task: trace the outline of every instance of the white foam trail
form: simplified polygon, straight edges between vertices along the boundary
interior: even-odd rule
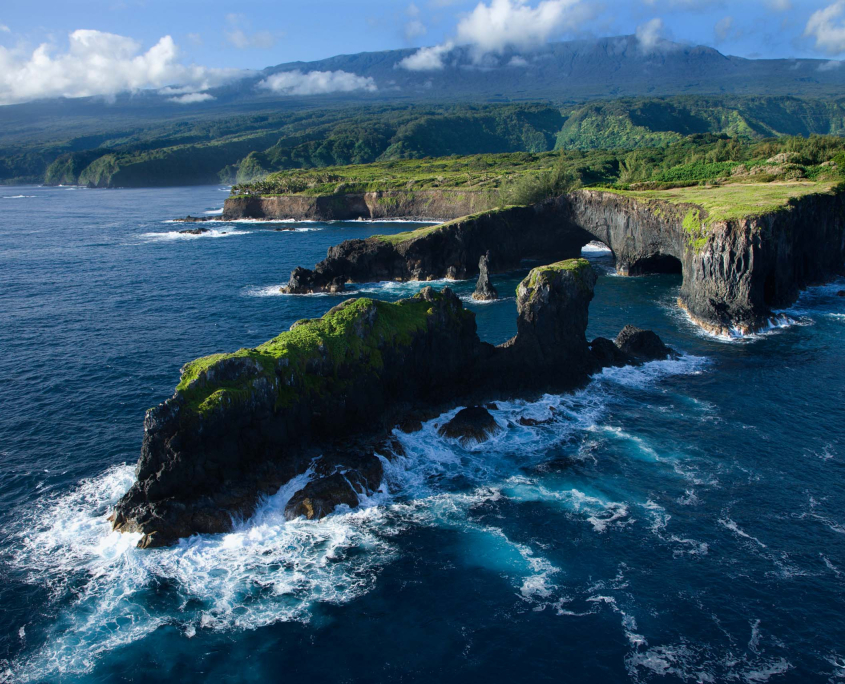
[[[15,199],[30,198],[34,198],[37,196],[23,195],[17,195],[13,196],[4,196],[3,199]]]
[[[740,528],[737,523],[728,517],[722,517],[717,522],[721,525],[731,531],[739,537],[753,541],[762,548],[767,548],[766,544],[765,544],[755,537],[747,533]]]
[[[236,230],[223,231],[215,229],[210,229],[206,232],[198,234],[185,233],[178,231],[144,233],[141,237],[145,238],[149,242],[162,242],[203,239],[204,238],[218,238],[248,235],[252,231]]]
[[[220,207],[222,208],[211,210],[203,212],[204,214],[209,216],[222,215],[224,208]]]

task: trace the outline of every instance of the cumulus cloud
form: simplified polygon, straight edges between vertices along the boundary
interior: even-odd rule
[[[360,76],[344,71],[314,71],[306,73],[296,70],[275,74],[259,82],[258,87],[285,95],[311,95],[359,91],[374,92],[378,89],[373,78]]]
[[[171,36],[165,36],[144,53],[139,42],[127,37],[93,30],[77,30],[70,34],[68,50],[58,54],[54,47],[46,43],[41,45],[30,54],[0,46],[0,104],[9,104],[43,98],[60,97],[113,96],[120,92],[162,87],[170,85],[189,86],[191,91],[198,92],[242,77],[246,72],[233,69],[213,69],[195,65],[185,65],[180,62],[178,49]]]
[[[659,18],[654,18],[649,21],[638,26],[636,30],[636,37],[638,41],[640,50],[646,53],[654,52],[663,49],[666,38],[666,29],[663,20]]]
[[[277,37],[269,31],[265,30],[249,33],[246,30],[248,22],[244,16],[237,14],[229,14],[226,18],[228,29],[225,33],[226,39],[230,44],[239,49],[268,49],[273,47],[277,41]]]
[[[180,104],[192,104],[204,102],[217,99],[215,97],[207,93],[194,92],[193,93],[189,93],[180,96],[168,98],[169,101]]]
[[[544,0],[535,7],[530,6],[526,0],[491,0],[490,4],[479,3],[472,12],[460,21],[457,28],[457,42],[469,44],[477,48],[479,53],[500,52],[508,47],[531,49],[543,44],[551,37],[562,32],[579,28],[582,22],[592,15],[592,11],[580,0]]]
[[[816,49],[824,53],[833,55],[845,52],[845,23],[843,23],[842,16],[845,11],[845,0],[841,0],[815,12],[811,16],[805,28],[804,37],[814,39]]]
[[[542,0],[535,5],[529,4],[528,0],[490,0],[479,4],[460,20],[456,29],[455,39],[433,47],[422,48],[416,53],[402,60],[397,67],[418,71],[443,69],[446,58],[456,44],[471,46],[474,61],[478,64],[484,63],[486,55],[504,52],[508,47],[524,50],[536,49],[555,36],[578,29],[599,10],[596,3],[588,3],[583,0]]]
[[[396,66],[412,71],[429,71],[442,70],[445,65],[445,60],[454,47],[454,43],[448,42],[441,45],[422,48],[413,54],[401,60]]]
[[[408,19],[404,27],[404,31],[405,39],[410,42],[427,32],[427,28],[421,19],[419,8],[412,2],[406,10]]]

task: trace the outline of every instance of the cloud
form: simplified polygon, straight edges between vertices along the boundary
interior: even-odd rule
[[[192,104],[204,102],[217,99],[215,97],[207,93],[193,92],[181,96],[168,98],[168,101],[180,104]]]
[[[405,11],[409,18],[404,27],[404,31],[405,39],[410,42],[427,32],[427,28],[420,18],[420,9],[412,2]]]
[[[514,55],[508,62],[508,66],[515,67],[528,67],[529,63],[526,59],[518,55]]]
[[[654,18],[649,21],[638,26],[636,30],[636,37],[639,43],[639,47],[642,52],[649,53],[656,52],[664,49],[673,44],[666,42],[666,30],[664,22],[661,18]]]
[[[10,33],[11,31],[9,27],[3,24],[0,24],[0,33]]]
[[[120,92],[162,87],[170,85],[189,86],[192,91],[197,92],[243,77],[246,72],[233,69],[215,69],[179,63],[179,50],[170,36],[165,36],[146,52],[142,52],[141,44],[128,37],[92,30],[77,30],[70,34],[67,52],[56,54],[54,46],[44,43],[30,54],[0,46],[0,104],[18,103],[42,98],[59,97],[113,96]]]
[[[455,44],[448,42],[441,45],[422,48],[415,53],[401,60],[396,66],[402,68],[412,71],[429,71],[442,70],[445,65],[444,60],[453,49]]]
[[[579,0],[543,0],[535,7],[530,6],[526,0],[490,0],[489,4],[479,3],[474,10],[460,21],[457,28],[457,42],[469,44],[477,48],[478,54],[503,51],[507,47],[530,49],[546,43],[553,35],[569,30],[577,29],[593,12]]]
[[[416,71],[439,70],[444,68],[445,59],[457,44],[470,46],[475,64],[485,64],[485,56],[494,53],[502,54],[508,48],[527,50],[536,49],[558,35],[579,30],[584,22],[594,17],[599,7],[597,3],[588,3],[583,0],[542,0],[535,5],[529,4],[528,0],[489,0],[479,2],[473,10],[461,18],[456,29],[455,39],[433,47],[422,48],[416,53],[400,61],[398,67]]]
[[[197,47],[203,45],[203,41],[201,35],[198,33],[189,33],[185,35],[188,41],[188,42]]]
[[[718,21],[715,26],[714,29],[715,34],[718,41],[725,41],[731,34],[733,26],[733,16],[726,16]]]
[[[771,11],[778,12],[784,12],[788,11],[792,8],[792,4],[791,0],[766,0],[766,5]]]
[[[834,60],[832,60],[822,64],[818,66],[818,71],[823,72],[837,70],[842,66],[843,62]]]
[[[285,95],[311,95],[359,91],[374,92],[378,89],[373,78],[360,76],[344,71],[314,71],[306,73],[296,70],[275,74],[260,82],[257,87]]]
[[[264,30],[251,33],[247,33],[246,29],[248,25],[246,18],[242,15],[236,14],[227,14],[226,21],[229,28],[225,33],[226,39],[230,44],[239,49],[270,49],[277,43],[277,36],[269,31]]]
[[[815,39],[815,47],[818,51],[831,55],[839,54],[845,51],[845,25],[841,18],[845,8],[845,0],[840,0],[822,9],[818,10],[812,14],[805,28],[804,37]]]

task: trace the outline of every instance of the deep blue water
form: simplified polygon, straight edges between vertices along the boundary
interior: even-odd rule
[[[312,265],[340,240],[409,228],[408,224],[300,224],[296,232],[277,232],[265,224],[214,224],[215,235],[186,239],[167,218],[220,208],[226,191],[212,187],[159,190],[0,188],[0,681],[425,682],[830,682],[845,680],[845,298],[834,296],[843,283],[809,291],[788,313],[794,324],[751,340],[728,342],[702,336],[674,307],[679,277],[600,278],[591,311],[590,334],[612,336],[627,322],[654,329],[684,355],[680,360],[606,372],[579,394],[500,404],[494,416],[507,430],[492,442],[467,451],[438,437],[433,422],[416,435],[401,435],[408,455],[389,467],[383,491],[358,511],[336,514],[319,523],[285,523],[281,511],[294,485],[284,489],[232,534],[193,538],[170,550],[140,551],[109,529],[104,516],[130,483],[141,442],[143,411],[172,394],[181,364],[200,355],[259,344],[303,317],[319,316],[340,299],[333,296],[287,297],[274,293],[295,265]],[[515,301],[510,296],[495,304],[474,305],[482,338],[499,343],[515,333]],[[362,286],[371,295],[393,300],[419,289],[420,284]],[[550,417],[554,423],[532,428],[517,426],[519,416]],[[502,294],[511,293],[522,274],[493,279]],[[456,283],[453,288],[467,298],[473,283]]]

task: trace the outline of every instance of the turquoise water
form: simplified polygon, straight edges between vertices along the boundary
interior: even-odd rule
[[[0,189],[0,621],[0,681],[164,681],[265,682],[304,678],[313,682],[549,681],[594,682],[845,682],[845,361],[845,298],[836,297],[844,282],[808,291],[785,315],[786,326],[749,340],[725,341],[703,336],[674,306],[679,277],[618,278],[601,252],[588,252],[602,273],[591,309],[590,335],[613,336],[626,322],[653,329],[683,354],[679,360],[605,372],[579,393],[500,404],[494,416],[506,430],[490,443],[466,450],[437,436],[434,421],[414,435],[399,435],[408,455],[389,466],[383,489],[359,510],[338,513],[320,522],[284,522],[282,511],[297,482],[279,492],[231,534],[194,537],[173,548],[141,552],[109,529],[104,516],[129,485],[141,443],[143,412],[173,393],[181,364],[200,355],[257,345],[302,318],[319,316],[342,297],[278,295],[294,265],[310,266],[341,240],[408,229],[408,224],[303,223],[284,233],[265,223],[216,223],[210,236],[182,236],[168,218],[220,209],[225,188],[101,191],[26,187]],[[481,338],[500,343],[515,333],[515,300],[478,305],[469,299],[473,282],[451,285],[477,313]],[[417,291],[422,283],[361,285],[368,295],[393,300]],[[493,279],[501,294],[511,293],[524,272]],[[517,425],[521,416],[555,419],[537,428]]]

